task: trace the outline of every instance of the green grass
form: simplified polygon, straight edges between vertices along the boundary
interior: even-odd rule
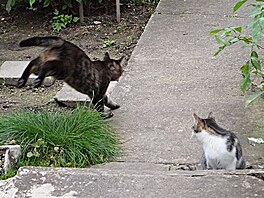
[[[6,173],[8,174],[1,174],[0,176],[0,180],[5,180],[15,176],[17,172],[17,170],[15,169],[11,169]]]
[[[3,144],[13,140],[22,146],[22,154],[17,167],[24,165],[43,166],[68,167],[85,167],[91,165],[109,161],[119,154],[119,144],[117,137],[112,130],[102,119],[99,113],[83,106],[79,106],[70,113],[34,112],[36,113],[29,112],[19,113],[11,115],[0,116],[0,144]]]

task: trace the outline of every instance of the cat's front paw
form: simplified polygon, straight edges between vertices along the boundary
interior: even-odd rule
[[[114,110],[120,108],[120,105],[117,104],[111,101],[107,101],[109,102],[105,103],[105,106],[111,109],[112,110]]]
[[[101,116],[105,121],[105,119],[109,119],[109,118],[113,117],[114,114],[110,111],[108,112],[103,112],[102,111]]]
[[[117,104],[113,106],[112,105],[110,109],[113,110],[120,108],[120,105]]]
[[[18,88],[22,88],[26,83],[27,82],[23,79],[19,79],[17,82],[17,86]]]

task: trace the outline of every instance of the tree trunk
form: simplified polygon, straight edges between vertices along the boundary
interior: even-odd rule
[[[80,23],[83,23],[84,21],[84,16],[83,5],[83,1],[81,0],[79,4],[79,15]]]
[[[119,24],[120,20],[120,0],[116,0],[116,15],[117,21]]]

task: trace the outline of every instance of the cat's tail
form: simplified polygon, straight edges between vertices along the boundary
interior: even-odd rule
[[[59,47],[64,44],[65,41],[61,38],[56,36],[49,36],[45,37],[34,37],[21,41],[19,44],[20,47],[37,46],[47,47],[51,46],[52,47]]]

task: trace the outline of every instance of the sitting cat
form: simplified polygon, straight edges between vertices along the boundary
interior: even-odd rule
[[[242,155],[242,149],[239,140],[234,133],[231,132],[220,127],[212,116],[212,111],[207,118],[203,119],[194,114],[195,123],[193,127],[194,132],[193,133],[202,144],[203,146],[203,152],[201,164],[203,169],[223,169],[230,170],[241,169],[245,168],[245,162]]]
[[[109,85],[110,81],[117,81],[123,72],[122,65],[124,57],[117,60],[110,58],[108,53],[105,53],[103,61],[93,61],[86,55],[84,51],[72,43],[55,36],[50,36],[46,37],[33,37],[20,42],[20,47],[37,46],[48,47],[39,56],[31,61],[26,68],[16,85],[20,88],[24,86],[29,76],[33,73],[38,76],[34,81],[34,87],[39,87],[46,76],[52,76],[59,80],[63,80],[73,88],[80,92],[88,95],[92,101],[92,103],[98,112],[104,112],[104,105],[113,110],[119,108],[120,106],[110,101],[106,95],[106,91]],[[113,116],[112,111],[107,113],[102,113],[104,118],[109,118]]]

